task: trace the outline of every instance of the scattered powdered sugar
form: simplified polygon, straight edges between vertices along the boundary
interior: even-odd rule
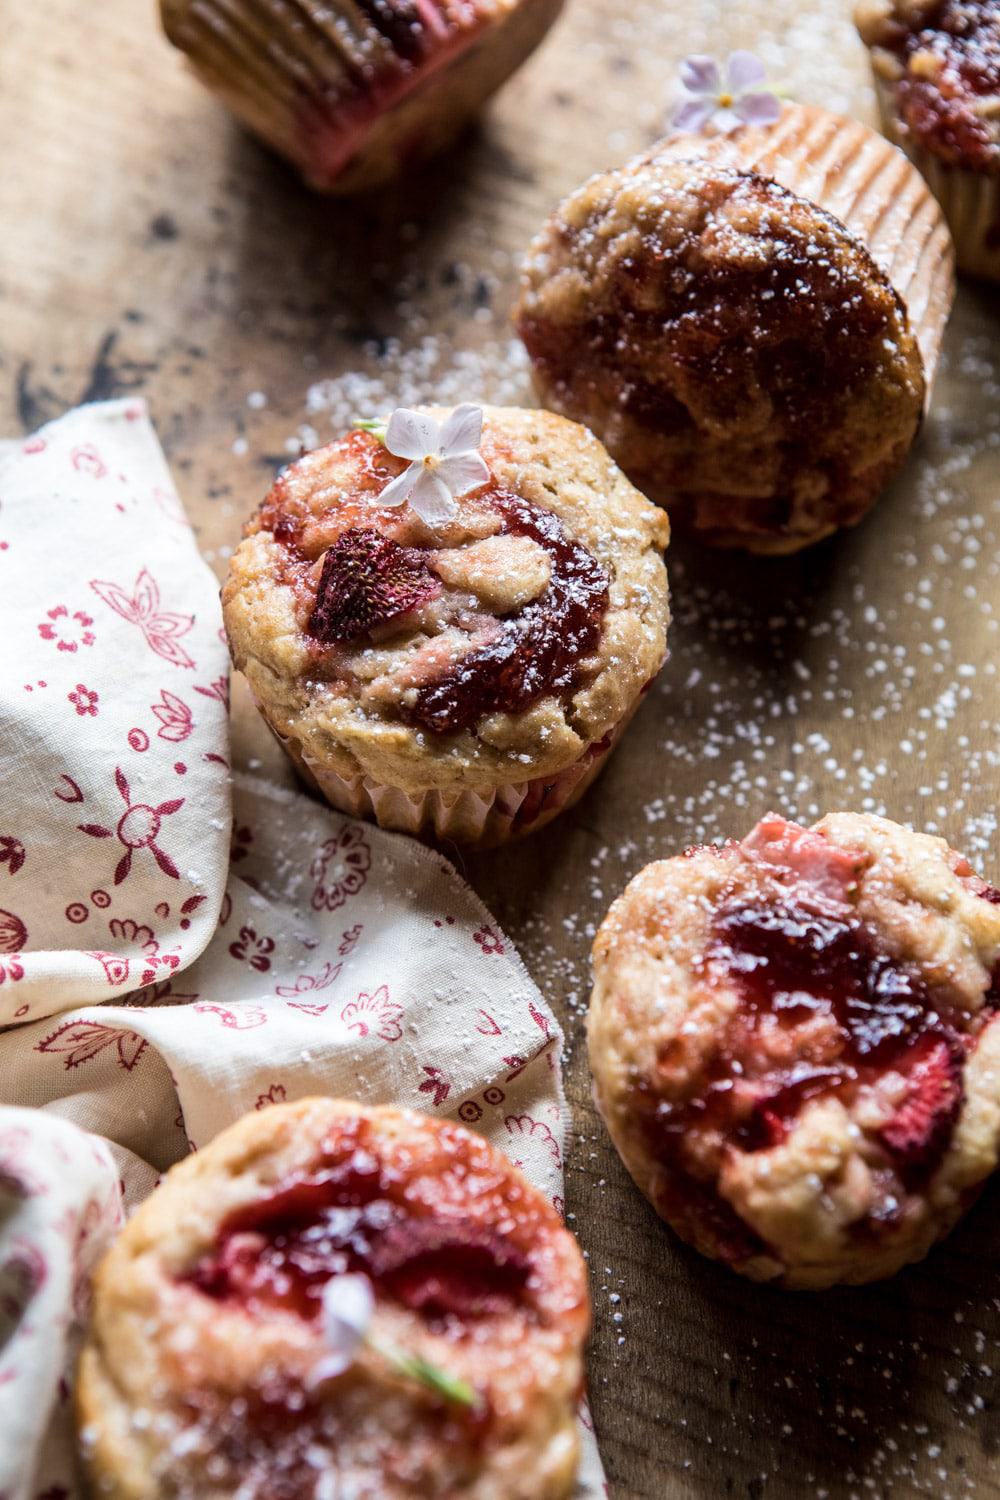
[[[700,1261],[663,1230],[618,1165],[590,1105],[583,1027],[589,991],[589,947],[609,903],[642,866],[696,843],[741,836],[770,808],[808,823],[836,807],[878,813],[949,839],[989,878],[999,875],[1000,711],[996,681],[1000,622],[1000,357],[995,316],[983,294],[966,288],[948,333],[934,404],[907,467],[862,526],[796,558],[774,561],[698,550],[677,537],[668,554],[672,593],[671,659],[602,776],[576,812],[522,846],[455,859],[515,940],[564,1025],[575,1132],[567,1142],[571,1226],[593,1255],[597,1356],[592,1365],[595,1415],[620,1475],[629,1435],[684,1494],[749,1494],[766,1500],[931,1495],[947,1500],[973,1494],[995,1440],[1000,1303],[981,1286],[982,1210],[925,1264],[876,1289],[797,1299],[760,1290]],[[243,393],[233,452],[241,459],[275,461],[401,405],[534,404],[525,353],[508,329],[519,258],[537,220],[499,228],[479,202],[481,220],[464,234],[461,264],[424,266],[434,286],[453,286],[459,326],[439,324],[420,285],[427,224],[404,226],[405,262],[378,333],[264,402]],[[869,72],[843,0],[775,1],[762,28],[743,19],[759,8],[712,0],[687,8],[682,28],[672,7],[640,0],[597,29],[581,10],[573,41],[582,60],[600,59],[608,74],[600,111],[566,93],[594,171],[644,146],[662,126],[681,54],[750,46],[796,97],[873,119]],[[552,193],[571,190],[583,174],[574,168]],[[545,159],[546,182],[563,164]]]
[[[491,341],[477,349],[452,350],[429,334],[408,348],[396,339],[364,345],[361,352],[366,368],[315,382],[306,391],[305,408],[311,427],[323,431],[321,442],[348,429],[357,418],[376,418],[396,408],[432,404],[449,407],[473,400],[501,406],[533,405],[527,356],[519,340]]]

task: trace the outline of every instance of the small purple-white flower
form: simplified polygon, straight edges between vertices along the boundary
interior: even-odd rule
[[[710,128],[720,134],[728,133],[743,125],[767,125],[776,123],[783,107],[776,93],[762,87],[766,82],[766,70],[762,62],[750,51],[736,50],[728,56],[724,82],[718,64],[710,56],[694,55],[685,58],[680,67],[680,80],[686,95],[672,119],[675,129],[698,132]]]
[[[330,1278],[324,1287],[322,1297],[323,1332],[326,1349],[325,1355],[314,1375],[318,1380],[343,1374],[353,1362],[361,1345],[366,1341],[374,1311],[374,1294],[369,1278],[359,1274],[344,1274]]]
[[[441,425],[427,414],[404,408],[395,409],[386,424],[364,423],[360,425],[375,433],[392,455],[410,460],[409,467],[385,487],[374,502],[381,506],[395,507],[407,503],[428,526],[440,525],[453,518],[458,509],[457,498],[486,483],[490,476],[489,468],[478,450],[482,438],[483,407],[466,403],[456,407]]]

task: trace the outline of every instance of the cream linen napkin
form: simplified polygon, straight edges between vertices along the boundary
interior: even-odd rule
[[[0,453],[0,596],[3,600],[0,712],[0,1027],[0,1147],[0,1500],[65,1500],[78,1492],[71,1456],[68,1384],[90,1267],[120,1221],[121,1207],[141,1200],[168,1166],[247,1111],[316,1092],[408,1106],[461,1120],[506,1152],[561,1209],[564,1104],[559,1071],[561,1031],[505,935],[444,858],[414,842],[351,822],[304,797],[237,775],[231,820],[226,657],[216,581],[200,558],[142,403],[127,400],[80,408]],[[587,1432],[579,1496],[606,1492],[595,1445]]]

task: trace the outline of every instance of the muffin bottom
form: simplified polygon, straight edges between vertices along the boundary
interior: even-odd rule
[[[339,811],[357,819],[374,822],[384,829],[485,850],[522,839],[541,828],[579,801],[600,773],[635,712],[634,708],[605,739],[588,746],[578,760],[554,776],[539,777],[527,782],[501,784],[489,792],[462,788],[447,792],[436,789],[411,794],[379,782],[361,773],[349,779],[318,765],[304,751],[298,738],[281,734],[270,721],[262,704],[256,704],[270,730],[291,760],[302,780]]]

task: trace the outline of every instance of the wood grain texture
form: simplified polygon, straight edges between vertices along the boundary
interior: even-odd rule
[[[876,1289],[809,1296],[755,1290],[678,1246],[633,1189],[592,1111],[582,1033],[589,939],[607,904],[640,865],[703,838],[743,833],[770,805],[807,819],[838,806],[869,808],[946,834],[988,874],[999,875],[997,655],[1000,418],[996,292],[967,284],[948,332],[936,398],[912,462],[863,527],[800,558],[758,563],[672,547],[673,658],[602,779],[573,815],[522,847],[458,862],[515,939],[566,1026],[574,1130],[568,1150],[568,1207],[593,1269],[596,1317],[590,1364],[593,1405],[613,1495],[621,1500],[998,1495],[1000,1303],[995,1277],[1000,1201],[994,1188],[928,1262]],[[0,431],[27,430],[75,402],[132,390],[146,394],[204,550],[222,572],[243,520],[308,423],[322,439],[349,405],[426,386],[426,396],[529,398],[507,322],[520,251],[560,195],[655,138],[679,55],[755,44],[801,98],[874,118],[864,56],[839,0],[573,0],[551,39],[491,107],[481,128],[433,171],[383,199],[338,204],[313,198],[230,122],[159,36],[152,0],[49,0],[43,7],[0,0],[0,138],[4,151],[0,261]],[[284,762],[237,691],[236,758],[287,779]]]

